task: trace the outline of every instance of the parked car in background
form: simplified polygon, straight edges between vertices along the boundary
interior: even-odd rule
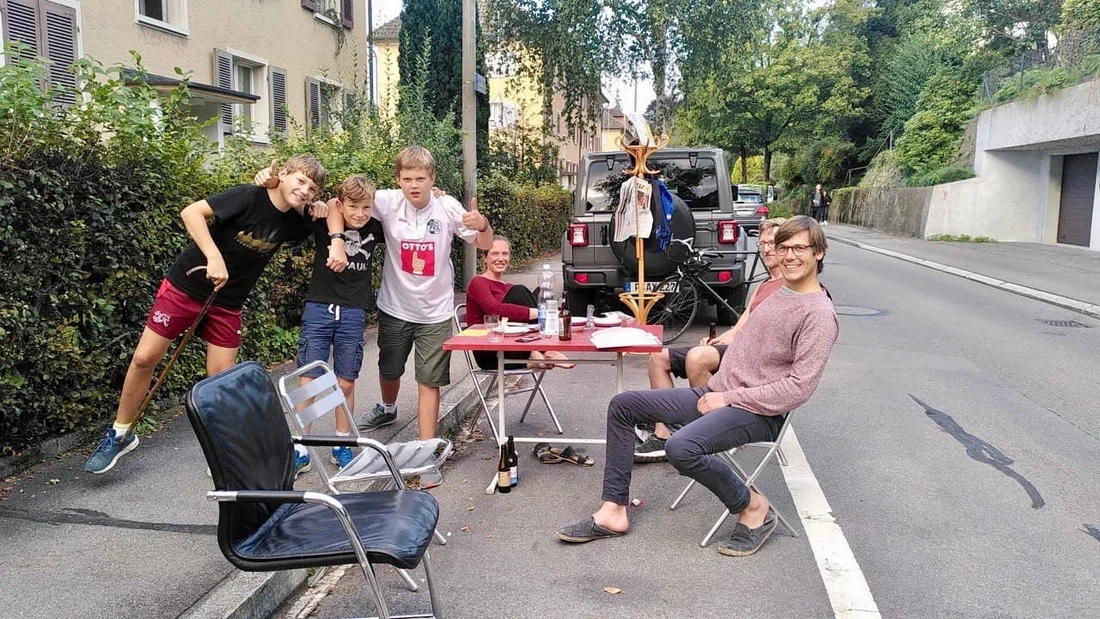
[[[581,159],[572,220],[562,242],[563,280],[571,311],[577,316],[584,316],[587,304],[593,304],[602,310],[626,310],[617,295],[635,285],[638,269],[633,242],[614,242],[613,213],[619,203],[619,191],[633,162],[624,151],[586,153]],[[659,176],[670,192],[675,208],[671,222],[672,238],[692,239],[694,248],[713,252],[715,256],[703,278],[738,312],[744,306],[748,289],[746,269],[747,240],[734,214],[734,186],[730,182],[723,150],[710,148],[667,148],[655,152],[648,161],[649,167],[660,171]],[[646,285],[649,290],[657,290],[662,279],[674,273],[677,265],[661,249],[656,237],[645,240]],[[719,324],[732,325],[738,316],[719,307],[717,316]],[[660,301],[649,315],[654,316],[663,311]],[[678,291],[665,288],[661,292],[672,293]]]
[[[732,187],[735,194],[735,200],[733,205],[735,218],[744,230],[749,234],[758,233],[760,222],[768,216],[769,210],[761,188],[749,185],[738,185]]]

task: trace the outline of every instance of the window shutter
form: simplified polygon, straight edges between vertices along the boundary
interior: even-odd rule
[[[288,130],[287,105],[287,74],[285,69],[269,67],[271,109],[272,129],[274,133],[286,134]]]
[[[221,88],[232,90],[233,86],[232,75],[232,56],[223,50],[214,49],[214,67],[215,85]],[[223,135],[233,134],[234,122],[233,105],[228,103],[221,104],[220,129]]]
[[[354,14],[353,16],[355,0],[341,0],[341,15],[340,13],[342,27],[350,29],[353,28],[354,24]]]
[[[318,4],[317,0],[301,0],[302,7],[313,11],[318,11]]]
[[[21,43],[29,48],[20,51],[12,59],[13,63],[17,64],[21,61],[33,61],[41,52],[42,48],[39,37],[39,10],[37,0],[7,0],[5,4],[0,1],[0,6],[4,6],[6,10],[3,16],[4,36],[4,41]]]
[[[321,122],[321,88],[319,80],[307,78],[306,83],[306,100],[307,122],[307,129],[319,128]]]
[[[45,55],[50,61],[47,71],[51,87],[56,88],[61,87],[68,88],[66,92],[56,95],[55,100],[64,104],[73,104],[76,100],[76,79],[71,67],[77,58],[77,19],[75,9],[45,1],[43,14],[44,20],[43,37],[44,41]]]
[[[343,92],[344,104],[344,111],[350,111],[354,109],[356,105],[356,97],[354,92],[348,91]]]

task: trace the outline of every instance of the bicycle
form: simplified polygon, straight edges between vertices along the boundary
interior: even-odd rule
[[[707,294],[711,300],[733,314],[735,321],[740,318],[741,312],[734,308],[702,278],[707,273],[713,261],[708,259],[724,255],[718,252],[694,249],[692,238],[684,239],[673,239],[666,248],[665,253],[677,266],[675,272],[654,285],[655,290],[663,293],[664,297],[655,303],[648,316],[650,324],[658,324],[664,327],[663,343],[667,345],[679,339],[692,323],[698,313],[701,297],[700,289]],[[759,249],[751,251],[734,251],[734,255],[755,255],[747,280],[741,286],[747,286],[767,278],[766,269],[761,279],[756,279],[756,269],[760,261]]]

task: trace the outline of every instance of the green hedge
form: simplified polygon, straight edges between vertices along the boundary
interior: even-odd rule
[[[478,198],[479,210],[490,219],[497,234],[507,237],[512,243],[512,260],[514,266],[521,266],[547,253],[560,250],[563,235],[571,219],[572,205],[570,194],[557,186],[546,186],[536,187],[514,183],[501,174],[492,172],[479,179]]]
[[[453,195],[460,195],[461,134],[450,117],[437,121],[411,104],[396,121],[373,119],[362,110],[332,111],[343,130],[322,127],[306,133],[300,126],[262,151],[242,140],[233,140],[219,154],[188,111],[186,86],[163,98],[148,86],[124,84],[120,66],[106,69],[88,60],[74,64],[79,92],[43,91],[43,64],[6,64],[0,73],[0,219],[0,457],[17,454],[46,436],[94,428],[113,417],[124,374],[161,277],[189,240],[178,214],[183,206],[235,184],[246,182],[273,157],[281,159],[300,151],[316,155],[329,171],[329,193],[348,173],[366,173],[382,187],[394,186],[393,161],[399,149],[410,143],[425,145],[436,155],[439,185]],[[292,358],[296,347],[298,324],[313,253],[309,243],[279,251],[245,305],[244,341],[239,358],[269,363]],[[537,253],[556,248],[569,214],[561,190],[530,189],[509,185],[505,194],[482,202],[498,230],[525,239],[519,250]],[[149,418],[177,398],[204,373],[204,347],[196,342],[179,358]],[[416,85],[401,92],[402,100],[423,100]],[[556,232],[537,213],[554,212]],[[66,98],[82,103],[61,108],[53,101]]]

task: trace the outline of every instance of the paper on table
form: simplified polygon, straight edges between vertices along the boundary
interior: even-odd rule
[[[662,344],[656,336],[642,329],[630,327],[612,327],[595,332],[590,338],[593,345],[598,349],[611,348],[619,348],[635,346],[654,345],[658,346]]]
[[[476,337],[484,336],[488,334],[490,330],[483,328],[467,328],[458,334],[459,336]]]

